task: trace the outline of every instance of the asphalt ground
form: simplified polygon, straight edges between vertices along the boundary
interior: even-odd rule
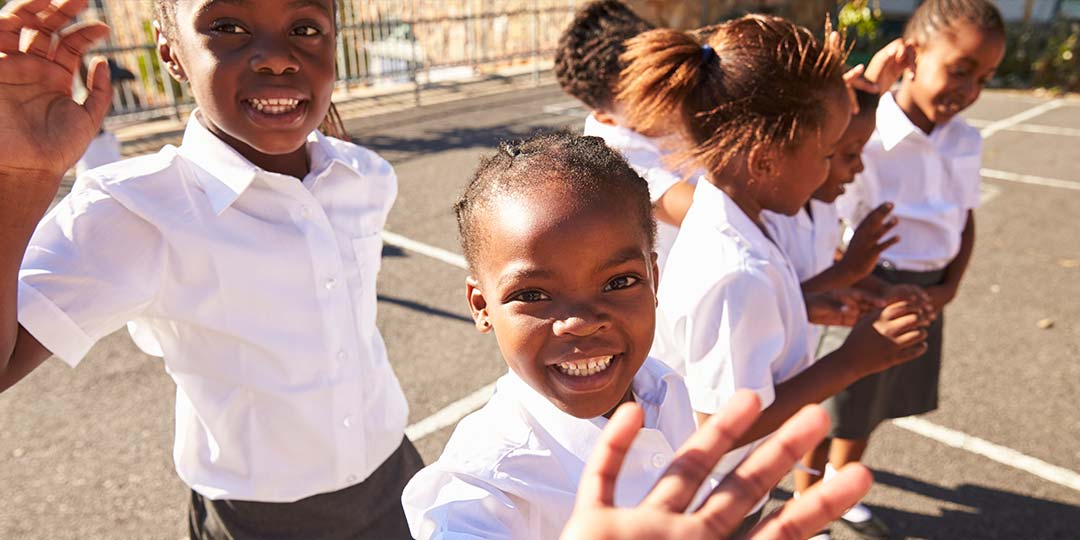
[[[1015,452],[989,452],[996,460],[887,423],[875,434],[866,462],[875,471],[876,485],[866,501],[892,525],[897,538],[1080,539],[1080,486],[1068,487],[1080,465],[1080,241],[1080,100],[1069,98],[1048,111],[986,138],[984,205],[979,211],[976,253],[957,300],[948,308],[941,408],[921,420]],[[0,399],[0,539],[186,539],[187,488],[176,478],[171,461],[174,387],[157,359],[140,354],[122,330],[99,343],[75,371],[53,358]],[[382,153],[396,166],[401,190],[387,227],[393,234],[454,254],[460,253],[451,208],[478,162],[501,139],[523,137],[545,128],[581,129],[583,112],[551,86],[524,90],[345,121],[357,141]],[[426,255],[397,243],[386,246],[379,284],[379,326],[411,406],[410,423],[449,418],[450,424],[414,441],[428,463],[438,456],[458,415],[444,409],[494,381],[506,370],[492,338],[474,331],[464,299],[464,273],[455,257],[426,249]],[[982,128],[1051,101],[1051,97],[989,91],[965,115]],[[791,496],[787,480],[773,493],[780,501]],[[848,540],[856,537],[838,524],[833,538]],[[1032,467],[1023,457],[1035,459],[1060,469]]]

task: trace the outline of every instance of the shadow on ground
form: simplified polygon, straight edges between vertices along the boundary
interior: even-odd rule
[[[902,490],[940,502],[940,516],[911,512],[887,506],[867,505],[889,525],[895,538],[933,539],[1028,540],[1074,540],[1080,537],[1080,507],[972,484],[963,484],[953,489],[882,470],[874,470],[874,483]],[[784,501],[791,499],[791,493],[782,489],[775,489],[772,494],[773,500]]]

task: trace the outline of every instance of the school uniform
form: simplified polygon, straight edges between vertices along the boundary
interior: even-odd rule
[[[618,125],[612,126],[599,121],[590,113],[585,122],[584,135],[601,137],[609,147],[618,151],[628,163],[648,184],[651,202],[655,204],[666,192],[683,179],[680,175],[670,170],[663,160],[670,153],[661,148],[661,141],[640,134],[633,130]],[[656,237],[655,248],[658,258],[658,266],[662,277],[668,254],[679,232],[679,227],[656,219]],[[687,180],[691,183],[697,183],[697,174]]]
[[[761,217],[771,238],[787,257],[800,283],[804,282],[818,275],[835,264],[835,256],[841,240],[841,226],[839,216],[834,204],[813,199],[809,201],[809,213],[804,206],[794,217],[763,210]],[[811,352],[816,350],[824,328],[820,325],[811,325],[808,335]]]
[[[865,169],[836,204],[842,218],[851,223],[858,223],[880,203],[891,202],[895,205],[892,214],[899,222],[890,233],[903,239],[882,253],[875,275],[893,284],[905,283],[926,287],[942,283],[946,268],[959,252],[969,212],[979,206],[979,195],[982,140],[980,132],[957,116],[926,134],[911,122],[897,104],[891,93],[882,96],[877,111],[877,127],[861,156]],[[940,313],[928,330],[928,351],[917,359],[863,379],[837,396],[829,408],[834,417],[833,433],[842,438],[865,438],[881,420],[929,412],[937,408],[944,314]]]
[[[512,372],[497,380],[495,394],[484,407],[460,421],[439,459],[419,472],[407,485],[401,500],[413,535],[419,540],[479,539],[496,540],[549,540],[558,538],[572,512],[581,473],[607,422],[605,418],[582,419],[568,415]],[[676,451],[696,429],[683,379],[660,362],[649,357],[631,382],[634,399],[645,411],[645,422],[625,458],[616,486],[615,505],[634,506],[642,500],[672,460]],[[699,500],[716,484],[707,482],[699,494]]]
[[[756,391],[764,409],[775,401],[774,387],[809,367],[814,362],[808,346],[810,328],[798,277],[787,257],[725,193],[704,179],[697,184],[693,202],[669,257],[666,278],[661,281],[658,294],[657,329],[652,354],[685,375],[693,409],[706,414],[716,413],[739,388]],[[762,441],[757,441],[728,453],[719,465],[720,472],[727,473]]]
[[[71,193],[44,217],[30,241],[18,279],[18,322],[59,358],[74,368],[97,340],[127,325],[142,350],[163,357],[165,369],[177,385],[174,459],[178,475],[192,490],[192,538],[338,537],[391,538],[406,535],[396,497],[386,497],[422,465],[403,433],[409,411],[375,323],[376,283],[382,245],[380,234],[396,194],[396,178],[389,164],[369,150],[313,132],[306,141],[312,171],[302,180],[258,169],[196,120],[197,112],[190,118],[180,147],[166,146],[159,153],[100,167],[79,178]],[[301,502],[315,496],[336,510],[310,519]],[[358,534],[357,523],[373,527],[371,535]]]

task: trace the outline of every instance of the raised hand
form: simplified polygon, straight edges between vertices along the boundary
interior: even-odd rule
[[[914,46],[901,38],[897,38],[878,51],[872,58],[865,71],[865,78],[877,84],[881,94],[887,92],[905,70],[914,64]]]
[[[0,118],[4,119],[0,126],[0,181],[7,182],[22,179],[56,179],[52,182],[27,182],[18,186],[20,190],[40,190],[51,200],[62,176],[79,158],[98,131],[109,107],[112,93],[105,59],[95,59],[90,68],[86,83],[90,93],[82,105],[72,97],[72,83],[83,56],[93,43],[107,36],[108,27],[100,22],[88,22],[67,26],[86,5],[86,0],[16,0],[0,12]]]
[[[819,406],[810,406],[800,411],[726,477],[699,508],[690,513],[684,513],[713,467],[760,415],[760,403],[754,393],[745,390],[737,393],[722,411],[711,416],[681,448],[672,463],[642,503],[634,508],[617,508],[613,506],[616,478],[624,457],[642,424],[643,414],[638,405],[626,404],[619,408],[608,424],[583,473],[574,512],[562,535],[562,540],[718,540],[731,537],[749,511],[791,468],[795,461],[824,437],[828,428],[828,417]],[[846,467],[829,483],[821,483],[764,520],[745,538],[767,540],[793,540],[809,536],[837,517],[862,497],[870,487],[870,474],[864,467],[854,464]]]
[[[933,317],[920,305],[902,301],[890,304],[875,314],[868,315],[856,325],[843,346],[854,349],[853,356],[859,363],[856,368],[865,375],[881,371],[893,366],[915,359],[926,351],[927,328]]]
[[[852,281],[857,281],[869,275],[874,269],[881,254],[901,239],[895,236],[882,240],[885,236],[898,222],[896,218],[888,219],[893,207],[892,203],[884,203],[868,214],[857,227],[849,244],[838,264]]]

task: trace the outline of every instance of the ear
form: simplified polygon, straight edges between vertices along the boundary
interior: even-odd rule
[[[658,255],[654,250],[651,254],[652,284],[654,296],[654,302],[658,307],[658,287],[660,276],[659,277],[658,260]]]
[[[777,153],[775,149],[764,145],[757,145],[748,152],[746,161],[747,171],[751,179],[766,178],[776,174],[778,166]]]
[[[618,126],[619,123],[616,117],[612,114],[606,111],[598,110],[594,110],[592,113],[595,119],[600,123],[609,126]]]
[[[179,82],[185,82],[187,79],[186,74],[171,44],[162,29],[160,22],[155,20],[153,26],[157,50],[162,63],[171,76]]]
[[[480,289],[478,280],[471,275],[466,278],[466,293],[468,305],[476,327],[479,332],[485,334],[493,331],[489,318],[486,299],[483,293]]]

